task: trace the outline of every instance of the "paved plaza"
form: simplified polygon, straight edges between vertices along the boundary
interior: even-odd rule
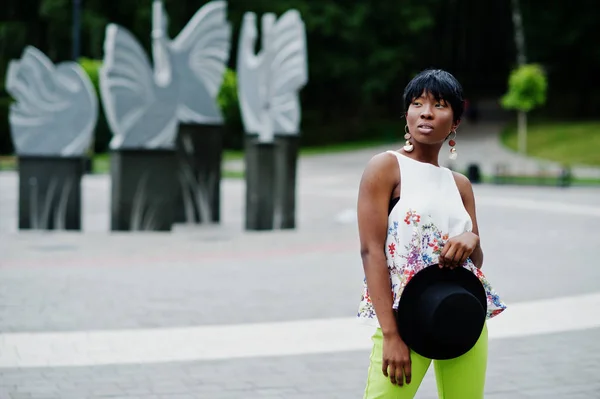
[[[222,185],[223,212],[221,225],[201,227],[179,225],[170,233],[109,233],[110,183],[107,176],[86,176],[83,181],[84,233],[16,232],[17,174],[9,172],[0,173],[0,399],[50,398],[205,399],[308,399],[361,398],[367,371],[371,330],[355,321],[362,279],[355,214],[358,181],[366,160],[381,149],[375,149],[302,159],[299,166],[298,201],[298,229],[291,231],[243,232],[244,180],[226,179]],[[485,262],[483,270],[507,303],[507,311],[489,322],[490,348],[486,398],[493,399],[600,399],[600,271],[597,250],[600,239],[600,190],[588,188],[535,188],[481,185],[475,189]],[[437,398],[432,368],[416,398]]]

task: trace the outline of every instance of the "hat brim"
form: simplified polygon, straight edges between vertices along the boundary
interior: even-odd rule
[[[427,358],[443,360],[457,357],[467,352],[475,345],[480,336],[484,326],[487,309],[487,296],[481,281],[470,271],[463,267],[452,269],[445,267],[441,268],[436,264],[427,267],[416,273],[407,284],[402,292],[396,316],[399,333],[406,345],[417,353]],[[416,321],[417,302],[421,293],[432,284],[439,282],[446,282],[459,285],[473,295],[481,304],[483,311],[478,319],[465,328],[463,341],[459,343],[448,343],[433,339],[425,332],[419,330]]]

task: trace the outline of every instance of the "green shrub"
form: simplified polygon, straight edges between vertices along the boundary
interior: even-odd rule
[[[10,128],[8,119],[9,115],[9,111],[10,105],[13,101],[11,97],[2,97],[0,100],[0,154],[8,155],[14,152],[12,141],[10,134]]]
[[[80,65],[89,77],[95,89],[98,96],[100,95],[99,88],[99,71],[102,65],[102,60],[96,60],[88,58],[83,57],[78,60]]]
[[[103,153],[107,151],[109,143],[112,137],[112,135],[106,119],[102,105],[99,84],[99,71],[102,65],[102,61],[83,57],[79,59],[79,63],[89,77],[95,89],[98,100],[98,118],[95,129],[93,143],[93,152],[98,153]]]
[[[224,147],[230,149],[241,149],[243,146],[243,141],[244,135],[243,126],[239,104],[237,88],[237,79],[235,71],[229,68],[225,71],[223,82],[218,95],[217,100],[225,121],[225,128]]]
[[[235,71],[227,68],[224,75],[223,81],[217,98],[217,102],[227,122],[236,119],[240,119],[241,117],[238,104],[237,83],[237,79]]]

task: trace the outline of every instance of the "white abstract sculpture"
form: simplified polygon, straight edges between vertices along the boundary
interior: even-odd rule
[[[98,103],[93,85],[85,71],[76,62],[64,62],[55,66],[41,51],[31,46],[26,46],[19,61],[10,61],[6,79],[6,89],[16,101],[10,106],[9,117],[12,137],[16,152],[20,156],[44,156],[81,157],[90,146],[97,119]]]
[[[143,148],[148,149],[173,148],[179,122],[211,124],[220,124],[224,120],[216,102],[229,55],[231,30],[226,18],[227,3],[223,1],[213,1],[202,7],[173,41],[167,37],[167,19],[162,0],[153,0],[152,52],[154,64],[153,69],[146,54],[135,38],[125,28],[110,23],[106,29],[104,65],[100,73],[100,86],[107,119],[114,136],[110,144],[111,148]]]
[[[244,15],[241,31],[238,52],[238,94],[244,127],[247,133],[258,134],[260,142],[272,142],[275,134],[298,134],[301,116],[300,102],[297,93],[308,81],[307,55],[305,27],[298,10],[289,10],[278,19],[271,12],[262,16],[262,49],[257,55],[254,50],[257,37],[256,14],[249,12]]]

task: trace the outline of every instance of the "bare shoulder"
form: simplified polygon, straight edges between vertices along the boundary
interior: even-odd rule
[[[376,188],[387,190],[399,183],[399,172],[393,173],[395,171],[399,171],[398,161],[395,155],[388,152],[382,152],[373,156],[367,163],[364,170],[361,181],[361,186],[363,189],[367,188],[371,190]]]
[[[462,198],[469,197],[473,197],[473,192],[472,185],[469,179],[464,175],[458,172],[454,171],[452,173]]]
[[[388,152],[381,152],[371,157],[367,163],[364,170],[364,175],[377,175],[382,173],[389,174],[390,168],[398,168],[398,161],[395,155]]]
[[[374,157],[373,155],[367,164],[367,166],[373,165],[388,166],[392,164],[399,164],[395,155],[387,151],[386,151],[375,154]]]

